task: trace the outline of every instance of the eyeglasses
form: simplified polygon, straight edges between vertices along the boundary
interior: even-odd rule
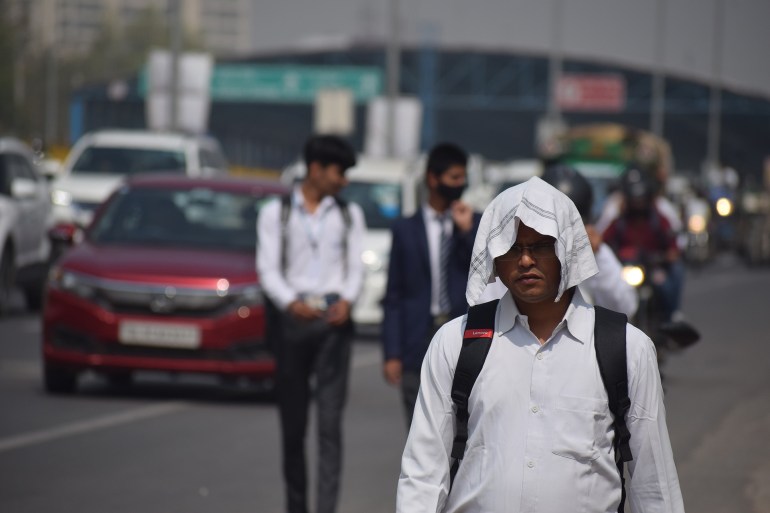
[[[524,245],[514,244],[508,252],[496,258],[496,260],[503,261],[519,261],[523,255],[525,251],[529,251],[530,257],[537,259],[550,258],[556,257],[555,246],[554,242],[545,242],[526,246]]]

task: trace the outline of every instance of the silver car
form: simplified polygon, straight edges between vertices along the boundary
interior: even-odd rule
[[[13,289],[19,285],[26,298],[28,307],[36,309],[41,306],[45,282],[49,264],[51,244],[47,233],[52,224],[52,208],[48,183],[33,163],[33,154],[25,144],[14,138],[0,136],[0,316],[7,313]]]

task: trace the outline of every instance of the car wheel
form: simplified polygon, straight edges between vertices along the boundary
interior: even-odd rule
[[[7,315],[10,305],[13,290],[15,283],[15,271],[13,259],[11,252],[7,249],[6,249],[0,258],[0,317]]]
[[[23,290],[28,310],[35,312],[41,310],[44,300],[45,289],[43,284],[34,284]]]
[[[54,394],[70,394],[76,391],[77,383],[77,373],[69,370],[45,364],[44,367],[44,385],[47,392]]]

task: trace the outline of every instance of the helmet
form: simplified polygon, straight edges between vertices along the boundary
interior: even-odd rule
[[[652,200],[655,194],[656,189],[656,185],[652,176],[645,170],[641,167],[636,165],[632,165],[626,168],[621,178],[621,189],[625,198],[633,200]]]
[[[593,202],[593,191],[590,184],[587,179],[571,166],[561,164],[547,167],[542,177],[542,179],[569,197],[576,206],[578,211],[585,222],[590,218]]]

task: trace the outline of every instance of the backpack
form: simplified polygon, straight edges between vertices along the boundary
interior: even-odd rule
[[[614,445],[618,469],[620,474],[622,493],[618,513],[624,513],[625,491],[625,482],[623,468],[624,463],[633,460],[629,445],[630,435],[625,419],[630,406],[630,400],[628,396],[628,385],[626,353],[626,315],[600,307],[595,306],[595,349],[601,377],[608,395],[609,408],[614,418],[613,426],[615,433]],[[456,408],[456,428],[451,455],[454,461],[450,469],[450,490],[465,451],[468,435],[468,400],[474,384],[483,366],[493,338],[495,317],[499,299],[469,307],[462,347],[456,367],[452,385],[451,396]]]

